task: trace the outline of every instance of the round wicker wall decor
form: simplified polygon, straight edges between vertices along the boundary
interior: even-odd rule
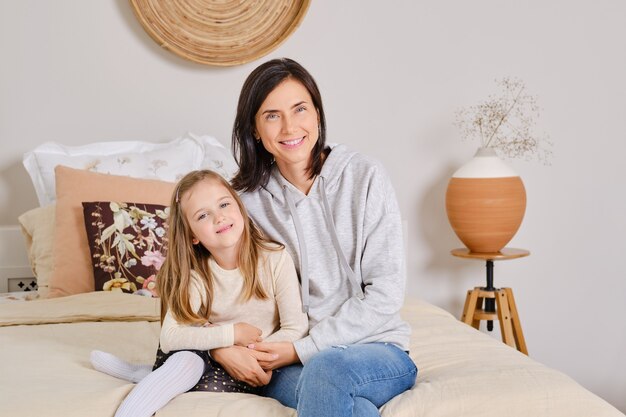
[[[221,66],[231,66],[246,63],[265,55],[277,47],[297,28],[307,11],[310,0],[130,0],[134,13],[147,33],[161,46],[184,58],[203,64]]]

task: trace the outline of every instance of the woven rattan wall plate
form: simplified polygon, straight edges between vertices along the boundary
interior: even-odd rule
[[[130,0],[134,13],[148,34],[161,46],[184,58],[203,64],[221,66],[232,66],[249,62],[267,54],[280,45],[299,25],[306,13],[311,0]]]

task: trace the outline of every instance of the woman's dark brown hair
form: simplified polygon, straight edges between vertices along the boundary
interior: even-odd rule
[[[272,168],[274,158],[263,146],[262,142],[255,139],[255,117],[262,104],[270,93],[281,83],[289,78],[299,81],[308,90],[319,117],[319,137],[312,151],[311,163],[308,169],[309,179],[319,174],[323,163],[323,155],[326,139],[326,125],[320,92],[314,79],[309,72],[296,62],[286,57],[269,61],[256,68],[245,81],[240,94],[232,136],[232,146],[239,169],[231,183],[234,188],[239,191],[252,191],[267,184]]]

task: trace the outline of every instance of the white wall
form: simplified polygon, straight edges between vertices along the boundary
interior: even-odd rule
[[[555,157],[551,166],[521,161],[510,162],[524,179],[529,197],[525,221],[510,246],[531,249],[531,257],[496,264],[495,284],[514,288],[531,357],[567,374],[626,412],[626,275],[623,262],[626,203],[622,164],[626,150],[626,3],[618,0],[581,1],[409,0],[391,2],[314,0],[302,25],[276,52],[256,62],[234,68],[211,68],[188,62],[156,46],[135,20],[127,1],[39,0],[0,0],[0,224],[15,224],[17,215],[36,205],[36,197],[21,163],[22,153],[49,139],[69,144],[128,139],[165,141],[187,130],[214,135],[228,145],[238,92],[247,73],[266,58],[288,56],[299,61],[315,75],[324,95],[331,141],[343,142],[381,159],[391,174],[409,230],[408,291],[460,315],[466,289],[484,282],[484,265],[451,257],[448,250],[461,245],[447,223],[443,204],[448,176],[472,155],[477,144],[460,141],[450,126],[457,107],[473,104],[495,90],[493,80],[505,76],[521,77],[544,109],[537,128],[548,133],[555,143]]]

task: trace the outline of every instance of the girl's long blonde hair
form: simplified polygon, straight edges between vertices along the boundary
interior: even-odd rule
[[[228,189],[240,209],[244,222],[243,232],[239,244],[238,267],[244,279],[244,288],[239,301],[246,301],[253,297],[265,300],[268,296],[259,278],[260,251],[265,250],[277,250],[283,248],[283,246],[266,238],[249,217],[237,193],[223,177],[210,170],[191,171],[181,179],[177,185],[171,200],[168,232],[168,250],[165,261],[157,274],[157,286],[161,302],[161,321],[168,309],[177,321],[187,324],[204,324],[209,319],[213,297],[213,282],[208,260],[211,254],[201,243],[192,244],[193,235],[180,203],[183,197],[193,186],[204,180],[216,181]],[[192,284],[192,273],[196,273],[204,284],[205,296],[200,311],[193,311],[190,304],[189,289]]]

